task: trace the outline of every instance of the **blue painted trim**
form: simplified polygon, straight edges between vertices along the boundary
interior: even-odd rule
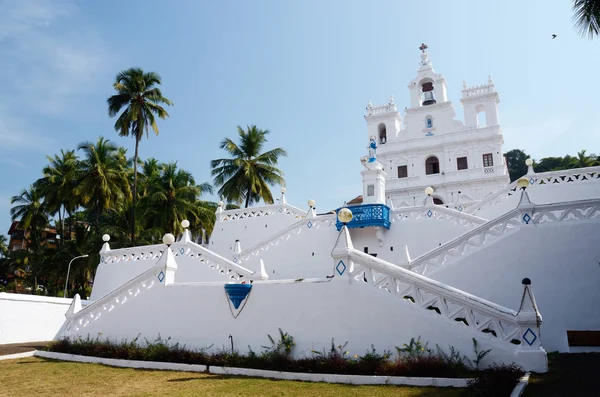
[[[377,227],[384,227],[389,230],[391,225],[390,218],[390,208],[383,204],[364,204],[361,205],[349,207],[353,214],[353,218],[346,226],[350,228]],[[336,225],[338,232],[344,226],[336,217]],[[341,208],[336,209],[337,214]]]
[[[229,298],[233,304],[235,309],[238,309],[243,300],[246,298],[252,288],[252,284],[225,284],[224,287],[227,294]]]

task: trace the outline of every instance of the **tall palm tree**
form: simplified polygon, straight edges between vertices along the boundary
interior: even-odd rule
[[[577,153],[577,160],[576,158],[578,168],[590,167],[595,165],[596,161],[595,160],[592,156],[586,154],[586,150],[584,149]]]
[[[120,136],[132,136],[135,140],[133,196],[132,214],[133,224],[135,224],[135,211],[137,199],[137,176],[138,152],[139,144],[144,135],[148,136],[150,126],[157,136],[159,132],[155,116],[164,119],[169,116],[167,112],[160,104],[172,105],[171,101],[165,97],[157,86],[161,84],[161,77],[155,72],[145,72],[140,68],[131,68],[121,72],[117,75],[113,86],[118,93],[107,99],[109,116],[114,118],[124,107],[124,110],[117,119],[114,127]],[[132,227],[132,244],[135,245],[135,231]]]
[[[268,204],[273,204],[273,198],[269,185],[284,184],[283,172],[276,167],[278,162],[279,158],[288,155],[283,148],[277,148],[261,153],[264,145],[267,141],[268,130],[262,130],[253,125],[244,129],[238,125],[237,129],[240,140],[239,145],[227,137],[221,142],[220,147],[230,154],[232,158],[223,158],[211,161],[212,173],[215,185],[220,186],[218,193],[228,201],[240,203],[245,199],[245,208],[261,199]]]
[[[152,226],[161,228],[167,232],[176,233],[181,232],[181,221],[188,219],[193,229],[203,228],[212,230],[214,223],[214,212],[198,204],[199,197],[204,193],[212,193],[212,186],[206,183],[197,185],[191,173],[178,168],[176,162],[163,165],[159,174],[148,187],[147,196],[143,197],[143,207],[147,209],[149,219],[153,219]]]
[[[32,186],[28,189],[23,189],[20,194],[11,198],[11,204],[16,204],[10,210],[12,221],[19,220],[21,228],[29,231],[30,238],[36,245],[41,243],[43,228],[48,225],[48,217],[44,206],[43,199],[40,189]]]
[[[76,184],[75,193],[79,195],[83,204],[93,211],[96,217],[96,230],[99,231],[101,213],[110,208],[120,201],[132,197],[127,176],[124,172],[120,159],[118,147],[109,140],[100,137],[96,143],[87,141],[79,144],[78,149],[83,151],[84,155]]]
[[[65,233],[64,221],[67,213],[72,213],[78,206],[77,198],[73,193],[75,186],[76,173],[79,165],[77,156],[73,150],[65,151],[61,150],[60,154],[53,157],[47,156],[49,163],[43,170],[43,177],[35,182],[35,186],[39,188],[44,198],[44,203],[49,214],[52,215],[58,214],[60,229],[60,233],[62,237],[59,241],[62,245]]]
[[[591,39],[600,35],[600,0],[573,0],[573,20],[581,35],[586,37],[586,35]]]

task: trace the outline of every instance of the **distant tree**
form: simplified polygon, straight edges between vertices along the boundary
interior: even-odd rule
[[[11,197],[11,204],[15,204],[10,210],[11,217],[13,221],[19,221],[20,227],[30,232],[30,239],[36,244],[41,245],[43,228],[48,225],[48,216],[45,209],[41,192],[39,188],[31,186],[29,190],[23,189],[19,195]]]
[[[240,203],[245,200],[245,207],[262,199],[267,205],[274,202],[269,186],[275,184],[284,185],[283,172],[276,167],[278,162],[279,158],[288,155],[283,148],[277,148],[261,153],[263,147],[267,140],[268,130],[262,130],[253,125],[244,129],[238,125],[238,133],[240,140],[239,145],[227,137],[221,142],[220,147],[230,154],[232,158],[223,158],[211,161],[212,173],[215,185],[220,186],[218,193],[229,202]]]
[[[0,257],[2,257],[4,258],[8,256],[8,251],[7,240],[5,235],[0,235]]]
[[[508,168],[511,182],[516,180],[527,173],[528,168],[525,162],[529,156],[523,151],[518,149],[514,149],[505,153],[504,155],[507,161]]]
[[[114,127],[120,136],[132,136],[135,140],[135,147],[133,171],[134,175],[133,184],[132,223],[131,240],[135,247],[135,212],[137,200],[138,152],[139,144],[144,135],[148,136],[150,126],[156,135],[160,134],[154,116],[164,119],[169,116],[167,112],[160,104],[172,105],[171,101],[165,97],[157,86],[161,84],[161,77],[155,72],[145,72],[140,68],[131,68],[121,72],[117,75],[113,86],[118,93],[107,99],[108,104],[109,116],[114,118],[124,107],[124,110],[117,119]]]
[[[130,198],[131,194],[127,175],[123,172],[120,153],[117,146],[109,140],[100,137],[96,143],[87,141],[79,144],[78,148],[84,152],[78,179],[76,183],[75,193],[79,195],[83,205],[94,211],[96,231],[100,230],[100,217],[103,212],[114,206],[122,200]]]
[[[573,0],[573,21],[581,36],[587,36],[591,39],[600,35],[600,0]]]
[[[578,152],[577,157],[577,164],[578,168],[581,168],[594,166],[598,164],[598,162],[595,157],[595,156],[586,154],[586,150],[585,149]]]

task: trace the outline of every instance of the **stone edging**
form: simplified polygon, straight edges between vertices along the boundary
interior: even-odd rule
[[[6,355],[1,355],[0,357],[0,361],[5,360],[17,359],[22,358],[30,357],[35,355],[36,352],[37,351],[34,350],[30,351]]]
[[[222,375],[234,375],[255,377],[276,379],[334,383],[365,385],[382,385],[386,384],[395,385],[448,387],[467,387],[468,378],[447,378],[413,377],[379,376],[299,373],[253,369],[199,365],[159,362],[114,359],[85,356],[43,351],[28,352],[38,357],[86,363],[97,363],[112,366],[121,367],[151,369],[169,370],[195,372],[205,372]]]
[[[513,390],[510,396],[511,397],[520,397],[522,394],[525,388],[528,384],[530,373],[528,372],[521,378]]]
[[[34,352],[34,356],[52,359],[85,363],[95,363],[118,367],[148,369],[168,370],[194,372],[207,372],[207,366],[205,365],[186,364],[176,363],[156,362],[132,360],[126,360],[105,358],[88,356],[77,355],[44,351],[38,351],[40,350]]]

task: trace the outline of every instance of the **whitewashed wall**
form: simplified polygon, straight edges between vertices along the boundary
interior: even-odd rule
[[[547,351],[569,352],[566,330],[600,330],[600,232],[600,217],[595,220],[554,223],[546,225],[529,225],[495,243],[463,257],[457,261],[425,275],[506,307],[518,308],[519,297],[507,292],[525,277],[531,278],[538,306],[543,316],[542,343]]]
[[[306,215],[306,212],[291,206],[273,205],[271,206],[253,207],[236,210],[225,211],[221,213],[217,213],[217,221],[214,228],[208,248],[212,251],[226,257],[230,258],[234,251],[235,245],[235,241],[239,239],[242,249],[244,249],[270,236],[296,222]]]
[[[71,303],[72,299],[68,299],[20,294],[0,293],[0,344],[22,343],[44,341],[50,341],[55,337],[63,324],[65,320],[65,314]]]
[[[359,282],[352,282],[348,276],[313,282],[271,283],[254,283],[245,307],[235,320],[222,284],[173,284],[165,286],[154,279],[151,273],[149,279],[131,286],[132,295],[125,292],[113,296],[119,300],[106,300],[88,308],[65,324],[62,335],[72,337],[101,336],[116,340],[132,339],[141,333],[140,340],[156,338],[159,334],[192,348],[213,345],[217,348],[229,349],[231,334],[236,349],[246,353],[249,346],[256,351],[269,344],[267,334],[277,337],[279,327],[293,335],[297,344],[296,355],[307,355],[312,350],[329,349],[332,337],[340,345],[348,341],[347,349],[353,354],[364,354],[373,344],[379,352],[409,342],[411,338],[421,336],[421,341],[430,341],[433,348],[436,343],[445,349],[452,345],[465,355],[472,355],[472,338],[476,336],[482,349],[493,348],[485,363],[518,361],[518,346],[502,343],[488,334],[474,333],[462,324],[444,319],[435,313],[415,308],[413,304]],[[518,297],[522,290],[518,282],[510,291]]]

